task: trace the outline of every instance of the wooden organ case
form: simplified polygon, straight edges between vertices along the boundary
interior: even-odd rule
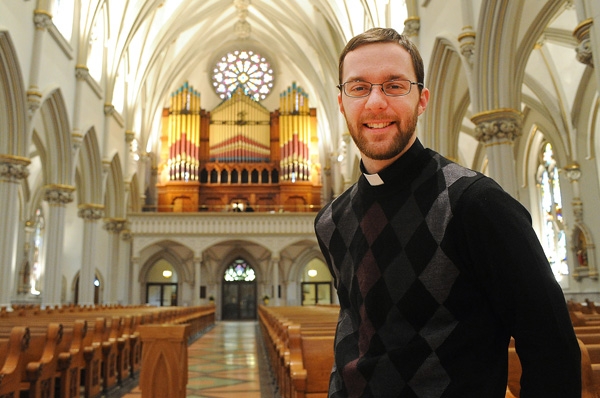
[[[321,205],[321,189],[316,127],[316,110],[309,107],[307,94],[295,83],[280,95],[280,108],[271,112],[239,89],[210,112],[206,112],[200,108],[200,94],[187,83],[172,94],[170,107],[163,111],[160,163],[158,167],[159,181],[157,185],[158,197],[158,211],[168,212],[223,211],[299,212],[318,211]]]

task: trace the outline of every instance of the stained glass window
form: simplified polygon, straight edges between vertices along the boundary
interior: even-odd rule
[[[268,61],[262,56],[252,51],[234,51],[223,56],[219,62],[215,65],[213,77],[213,85],[217,94],[223,99],[228,98],[238,87],[243,90],[245,94],[251,96],[254,100],[259,101],[265,99],[270,92],[273,85],[273,72]]]
[[[256,277],[255,272],[251,266],[244,260],[240,258],[236,260],[229,266],[225,272],[224,279],[229,282],[238,281],[242,281],[249,282],[254,281]]]
[[[567,263],[567,250],[566,237],[562,212],[562,204],[559,177],[559,169],[556,164],[551,143],[545,143],[542,147],[537,173],[537,182],[540,193],[542,218],[542,245],[557,279],[560,280],[564,275],[568,275],[569,271]]]

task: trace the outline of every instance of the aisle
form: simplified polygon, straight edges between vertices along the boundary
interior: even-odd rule
[[[188,353],[189,370],[188,374],[187,397],[194,398],[250,398],[273,397],[269,383],[263,381],[261,390],[261,372],[266,375],[265,363],[261,346],[257,346],[257,334],[260,333],[256,321],[228,322],[218,322],[214,328],[190,345]],[[141,398],[140,390],[136,388],[124,397],[129,398]]]

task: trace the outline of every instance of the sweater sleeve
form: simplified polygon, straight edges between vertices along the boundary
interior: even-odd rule
[[[515,346],[522,366],[521,397],[579,397],[581,393],[581,375],[580,352],[568,311],[563,293],[555,278],[539,240],[532,227],[530,214],[520,203],[505,192],[491,179],[484,178],[476,181],[465,191],[454,207],[454,217],[448,232],[454,235],[465,271],[470,273],[501,324],[515,340]]]

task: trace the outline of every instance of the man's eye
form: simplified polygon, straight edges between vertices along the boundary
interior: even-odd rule
[[[366,90],[368,90],[368,86],[366,85],[355,85],[351,87],[351,91],[356,92],[360,92]]]

